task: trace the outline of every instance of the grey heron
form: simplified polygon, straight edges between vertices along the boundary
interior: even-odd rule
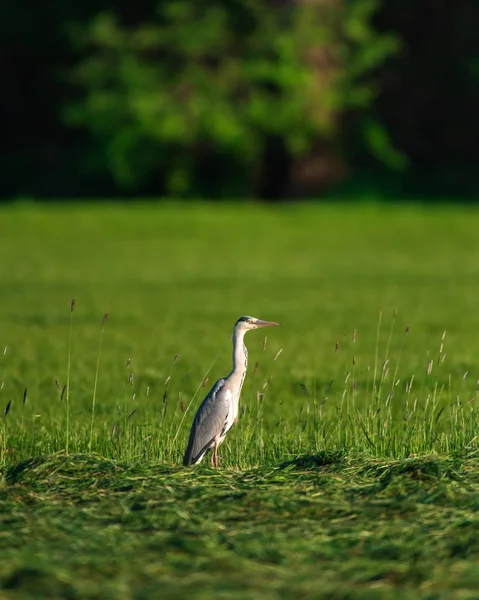
[[[238,319],[234,327],[232,336],[233,346],[233,367],[231,373],[225,378],[219,379],[214,385],[200,406],[195,416],[191,427],[188,445],[183,460],[184,465],[198,464],[209,450],[213,449],[211,461],[212,466],[218,466],[218,448],[224,440],[227,433],[237,419],[241,391],[247,369],[248,359],[248,353],[244,341],[244,336],[247,331],[263,327],[280,325],[276,322],[266,321],[249,316],[245,316]]]

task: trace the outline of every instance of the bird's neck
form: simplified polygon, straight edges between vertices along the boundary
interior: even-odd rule
[[[247,369],[248,359],[248,353],[245,345],[244,344],[244,339],[245,331],[235,330],[233,334],[233,369],[231,375],[241,377],[241,384]]]

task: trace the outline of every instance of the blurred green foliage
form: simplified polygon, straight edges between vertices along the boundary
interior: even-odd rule
[[[59,2],[26,6],[13,0],[6,0],[0,5],[1,67],[4,84],[0,104],[4,125],[0,155],[0,198],[36,197],[40,198],[161,196],[169,191],[212,198],[253,194],[268,198],[307,196],[376,194],[387,198],[407,196],[425,198],[461,197],[473,201],[478,198],[479,106],[479,2],[427,3],[411,0],[236,0],[226,3],[160,0]]]
[[[111,12],[100,13],[86,25],[77,24],[69,30],[72,39],[84,57],[72,72],[73,82],[83,90],[83,98],[70,103],[65,113],[66,123],[88,129],[97,141],[91,161],[106,164],[120,188],[134,192],[155,184],[169,194],[212,194],[204,185],[205,181],[222,189],[226,195],[255,194],[265,154],[272,144],[283,148],[290,162],[306,156],[317,139],[328,141],[339,153],[344,152],[342,118],[352,109],[367,108],[375,95],[374,72],[399,47],[395,35],[376,32],[371,23],[378,4],[376,0],[301,2],[277,6],[262,0],[237,0],[227,3],[216,0],[168,0],[159,3],[156,18],[139,24],[126,26]],[[373,154],[393,168],[405,167],[405,158],[392,146],[386,131],[377,120],[366,119],[358,129]],[[356,119],[362,119],[365,112],[355,110]]]

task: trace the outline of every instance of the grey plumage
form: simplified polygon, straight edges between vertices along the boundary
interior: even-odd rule
[[[189,442],[184,457],[184,465],[194,464],[200,461],[203,457],[214,445],[215,438],[218,432],[225,434],[225,429],[227,425],[227,418],[229,413],[232,409],[231,404],[231,400],[227,398],[225,394],[221,392],[225,384],[225,379],[220,379],[215,384],[200,406],[194,418],[189,437]]]
[[[184,465],[198,464],[208,451],[213,449],[212,460],[212,466],[218,466],[218,448],[237,418],[238,412],[239,399],[247,367],[247,351],[243,341],[244,336],[247,331],[261,327],[279,325],[275,322],[264,321],[251,317],[241,317],[235,324],[233,332],[233,369],[227,377],[217,381],[200,406],[193,421],[190,432],[188,445],[183,458]]]

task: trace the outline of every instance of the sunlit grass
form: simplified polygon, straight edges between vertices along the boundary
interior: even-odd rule
[[[470,210],[400,208],[299,206],[294,208],[173,206],[101,207],[2,209],[0,249],[6,258],[0,266],[3,288],[0,310],[1,343],[7,350],[1,358],[1,410],[12,404],[2,426],[1,462],[14,462],[30,456],[64,450],[68,453],[92,451],[114,459],[180,462],[195,409],[216,379],[230,372],[230,333],[235,320],[244,313],[279,320],[284,324],[266,339],[256,331],[247,335],[251,363],[242,395],[239,422],[229,434],[220,454],[223,466],[271,465],[309,452],[349,450],[364,455],[395,458],[432,452],[448,453],[474,449],[477,441],[477,365],[479,318],[474,300],[479,292],[479,252],[475,252],[479,214]],[[25,233],[23,252],[17,252],[19,231]],[[22,404],[23,389],[29,388],[28,401]]]
[[[290,403],[281,400],[275,404],[275,381],[283,351],[269,351],[265,337],[257,360],[251,365],[241,404],[239,423],[229,435],[221,451],[223,465],[247,468],[257,465],[273,465],[308,453],[352,451],[363,456],[397,458],[433,452],[444,454],[467,452],[476,447],[478,419],[476,407],[477,386],[465,386],[467,372],[458,378],[447,372],[445,345],[446,332],[442,333],[436,357],[424,361],[424,372],[403,375],[400,360],[407,351],[408,327],[398,335],[403,338],[396,357],[390,355],[396,316],[393,312],[384,350],[380,345],[383,316],[379,315],[373,365],[367,365],[358,377],[356,366],[363,358],[356,348],[357,331],[353,332],[345,350],[337,342],[331,352],[331,359],[336,361],[336,371],[324,389],[304,383],[299,386],[302,398]],[[107,317],[106,312],[101,323],[90,407],[70,413],[69,406],[71,368],[67,368],[67,382],[50,413],[50,421],[45,422],[32,401],[21,403],[8,400],[3,412],[2,445],[2,463],[13,462],[32,456],[31,437],[35,437],[36,450],[33,455],[62,451],[69,453],[95,452],[113,459],[159,461],[174,464],[180,463],[194,411],[214,381],[210,376],[216,361],[209,365],[190,396],[174,371],[179,355],[172,357],[168,377],[152,392],[149,383],[136,375],[129,358],[126,362],[125,372],[118,382],[109,381],[110,388],[120,391],[123,379],[123,392],[104,406],[100,416],[95,414],[98,382],[110,376],[99,367]]]

